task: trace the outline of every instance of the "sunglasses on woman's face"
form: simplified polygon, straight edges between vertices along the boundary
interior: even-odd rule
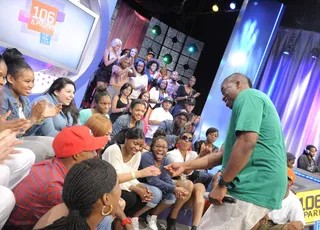
[[[184,136],[183,137],[182,135],[181,140],[186,141],[192,142],[192,137]]]

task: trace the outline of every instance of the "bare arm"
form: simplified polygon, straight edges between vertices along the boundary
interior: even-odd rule
[[[221,152],[219,153],[212,153],[200,158],[198,158],[192,161],[186,162],[185,161],[185,166],[184,164],[186,170],[205,169],[211,168],[221,164],[222,162],[222,154]]]
[[[258,133],[252,132],[239,132],[238,138],[237,139],[234,145],[231,153],[230,158],[222,175],[223,179],[226,181],[232,181],[237,175],[245,166],[248,162],[250,158],[258,139]]]
[[[109,60],[108,61],[108,57],[109,53],[110,53],[108,48],[107,48],[104,53],[103,59],[105,66],[108,66],[114,62],[118,57],[113,58]]]
[[[153,120],[149,120],[148,123],[150,125],[160,125],[161,121]]]

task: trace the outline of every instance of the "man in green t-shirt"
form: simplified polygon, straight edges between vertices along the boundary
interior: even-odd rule
[[[222,163],[222,170],[216,178],[215,185],[209,196],[216,201],[215,206],[211,206],[205,214],[202,219],[198,229],[204,230],[219,229],[229,229],[250,230],[270,211],[274,209],[280,209],[282,200],[286,192],[287,178],[286,153],[282,129],[279,117],[275,107],[269,97],[260,91],[251,88],[252,84],[249,78],[239,73],[235,73],[225,79],[221,86],[221,91],[223,95],[223,100],[230,109],[232,109],[232,113],[224,145],[224,150],[218,154],[210,154],[206,157],[182,164],[174,163],[166,168],[173,175],[180,174],[183,170],[209,168]],[[235,204],[223,203],[222,200],[227,194],[237,199]]]

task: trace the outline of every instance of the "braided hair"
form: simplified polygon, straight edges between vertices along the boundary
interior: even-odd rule
[[[66,230],[64,229],[73,230],[90,230],[90,228],[86,222],[86,218],[90,215],[93,207],[99,198],[100,198],[106,193],[110,193],[116,185],[117,181],[117,175],[113,166],[108,162],[98,159],[89,159],[73,166],[68,172],[64,182],[62,198],[65,204],[69,209],[69,213],[67,217],[63,217],[52,224],[42,229]]]

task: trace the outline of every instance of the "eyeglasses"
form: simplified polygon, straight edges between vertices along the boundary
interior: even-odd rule
[[[184,137],[183,135],[180,139],[184,141],[187,141],[192,142],[192,137],[189,137],[184,135]]]

